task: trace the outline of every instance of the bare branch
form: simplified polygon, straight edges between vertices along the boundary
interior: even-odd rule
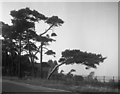
[[[49,50],[48,48],[44,47],[43,46],[44,49]]]
[[[54,25],[53,23],[47,30],[44,30],[46,31],[39,35],[41,36],[48,32]]]
[[[35,53],[34,55],[36,55],[39,51],[40,47],[41,49],[41,44],[38,49]]]

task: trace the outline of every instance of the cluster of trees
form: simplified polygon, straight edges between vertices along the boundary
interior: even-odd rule
[[[2,45],[2,53],[3,61],[2,59],[3,69],[4,69],[3,72],[10,74],[14,72],[17,72],[13,74],[18,74],[19,77],[22,77],[22,72],[24,69],[25,65],[30,68],[32,76],[34,76],[35,72],[34,66],[35,60],[35,59],[39,59],[38,58],[36,55],[39,51],[40,53],[41,71],[41,78],[42,76],[42,53],[44,48],[48,50],[45,53],[45,54],[50,55],[55,55],[55,52],[52,50],[47,49],[46,46],[50,44],[48,43],[55,41],[55,39],[51,38],[58,35],[52,31],[52,34],[48,33],[53,27],[57,27],[62,25],[64,23],[62,19],[58,18],[58,16],[47,17],[44,15],[35,10],[32,10],[28,8],[24,8],[19,10],[14,10],[10,12],[10,14],[12,17],[11,22],[12,20],[12,25],[5,24],[4,22],[1,22],[2,30],[2,38],[3,36]],[[41,21],[42,21],[46,24],[48,24],[48,28],[43,32],[42,32],[39,34],[37,34],[37,32],[35,28],[35,24]],[[36,43],[39,43],[39,46],[36,45]]]
[[[53,37],[57,36],[57,35],[52,29],[52,33],[47,33],[54,27],[58,27],[60,26],[65,22],[57,16],[47,17],[44,15],[35,10],[32,10],[28,8],[24,8],[19,10],[14,10],[10,12],[10,14],[12,17],[11,22],[12,20],[12,25],[5,24],[4,22],[1,22],[2,30],[2,38],[3,36],[2,43],[2,62],[3,74],[6,74],[15,75],[19,77],[21,77],[23,76],[25,71],[29,71],[33,77],[34,75],[35,77],[35,70],[34,63],[35,65],[35,60],[38,59],[37,54],[40,53],[40,60],[41,65],[40,69],[41,69],[40,75],[41,73],[41,78],[43,77],[42,64],[43,49],[47,49],[48,50],[44,53],[46,54],[55,56],[55,52],[46,48],[50,43],[56,41]],[[102,56],[101,54],[97,54],[85,52],[78,50],[75,49],[75,50],[66,49],[66,50],[62,52],[62,56],[61,57],[58,61],[59,63],[54,66],[50,73],[48,75],[47,79],[51,79],[50,78],[53,74],[61,65],[66,64],[66,65],[70,64],[74,64],[74,63],[78,64],[82,64],[88,67],[85,68],[88,69],[91,67],[96,69],[98,64],[99,66],[99,63],[104,61],[107,58]],[[38,35],[36,29],[35,24],[39,22],[43,20],[44,24],[48,24],[48,28],[43,32],[39,34]],[[35,44],[39,42],[39,46]]]

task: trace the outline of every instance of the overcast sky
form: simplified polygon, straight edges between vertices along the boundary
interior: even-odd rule
[[[0,19],[1,20],[5,22],[10,24],[11,22],[11,16],[9,15],[11,10],[17,10],[22,8],[29,7],[30,9],[34,9],[43,14],[50,17],[54,15],[60,17],[65,23],[60,27],[54,28],[54,31],[57,33],[56,42],[51,44],[52,45],[48,47],[53,50],[56,51],[57,57],[53,58],[49,56],[44,56],[42,59],[47,60],[51,58],[55,60],[59,59],[61,55],[61,52],[65,50],[66,49],[80,49],[81,51],[85,51],[99,54],[99,53],[108,58],[101,65],[96,69],[85,70],[85,67],[82,65],[64,65],[59,68],[62,69],[66,72],[70,71],[71,68],[76,69],[76,74],[82,75],[86,75],[90,73],[91,71],[95,71],[95,75],[108,76],[117,76],[118,74],[118,8],[117,3],[104,3],[106,2],[100,3],[96,3],[92,2],[88,3],[89,2],[83,3],[82,2],[76,3],[64,3],[66,2],[60,3],[46,3],[38,3],[40,2],[34,3],[30,3],[26,2],[22,3],[19,2],[15,3],[10,3],[6,2],[8,3],[2,3],[2,19]],[[43,32],[45,28],[41,29],[44,25],[39,24],[36,25],[36,29],[39,34],[42,30]]]

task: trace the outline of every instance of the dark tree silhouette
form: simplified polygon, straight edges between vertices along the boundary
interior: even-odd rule
[[[8,24],[3,23],[5,22],[1,22],[2,30],[2,37],[5,39],[2,39],[2,56],[3,56],[2,60],[2,64],[5,66],[6,66],[8,73],[8,74],[12,75],[13,65],[14,62],[13,61],[15,57],[15,55],[19,54],[18,53],[18,48],[15,44],[15,42],[13,42],[13,40],[15,37],[14,36],[14,32],[12,31],[13,29],[13,27],[8,25]]]
[[[47,53],[46,51],[45,54],[50,55],[51,55],[55,56],[55,52],[46,48],[47,44],[48,46],[50,41],[51,42],[55,41],[55,40],[51,38],[57,36],[57,34],[52,31],[51,35],[48,34],[48,30],[49,32],[53,27],[57,27],[62,25],[64,22],[63,23],[62,19],[58,18],[58,16],[47,17],[35,10],[32,10],[28,8],[21,8],[23,9],[16,10],[12,10],[10,13],[10,14],[13,18],[12,19],[12,24],[14,25],[10,26],[4,25],[5,28],[3,28],[3,35],[4,39],[10,40],[13,44],[15,41],[15,45],[17,48],[19,57],[18,70],[19,77],[21,77],[21,62],[22,52],[26,52],[25,56],[29,57],[30,61],[32,65],[32,73],[34,77],[34,59],[37,59],[36,56],[37,53],[40,52],[41,72],[41,79],[42,77],[42,60],[43,50],[44,48],[47,49]],[[38,35],[35,30],[35,23],[41,21],[41,20],[45,22],[45,23],[49,25],[49,28],[45,30],[45,31]],[[40,46],[38,48],[35,43],[36,42],[40,42]]]
[[[1,21],[2,27],[2,38],[3,36],[2,43],[2,71],[3,75],[18,76],[18,69],[19,65],[18,64],[20,56],[19,55],[19,46],[17,44],[17,40],[15,40],[17,36],[15,35],[17,35],[15,31],[13,30],[13,26],[9,26],[9,25],[2,22]],[[22,65],[21,63],[22,68],[21,72],[24,73],[24,70],[27,69],[27,63],[29,63],[29,59],[25,56],[22,55],[21,57]]]
[[[78,64],[81,64],[86,66],[90,68],[97,68],[97,65],[99,65],[101,61],[102,63],[106,58],[107,57],[102,57],[102,55],[100,54],[89,53],[80,51],[81,50],[70,50],[68,49],[62,52],[62,56],[59,60],[60,64],[56,65],[50,73],[47,78],[47,79],[51,79],[50,78],[56,69],[60,66],[64,64],[68,65],[71,64],[76,64],[74,63]]]
[[[36,39],[34,38],[38,35],[35,33],[35,22],[37,22],[41,20],[45,20],[48,18],[46,17],[42,14],[41,14],[35,10],[31,10],[28,8],[24,8],[22,9],[21,9],[17,11],[15,10],[11,11],[11,13],[10,13],[13,18],[12,21],[15,32],[18,34],[17,40],[18,38],[19,44],[19,50],[20,48],[19,54],[21,57],[22,47],[23,47],[22,43],[24,42],[25,45],[23,49],[24,49],[28,50],[31,63],[32,63],[32,73],[34,77],[34,62],[33,57],[34,59],[33,55],[34,56],[32,51],[35,51],[37,48],[35,44],[30,41],[32,39]],[[20,66],[21,60],[20,58],[19,69],[20,71]]]
[[[61,21],[63,20],[57,17],[59,16],[51,16],[53,17],[48,17],[48,19],[44,22],[47,23],[49,25],[50,25],[48,29],[47,29],[42,33],[36,37],[36,40],[41,43],[39,48],[41,48],[40,51],[40,56],[41,70],[41,79],[42,77],[42,62],[43,50],[44,48],[48,50],[47,51],[45,54],[50,55],[54,55],[55,57],[55,52],[46,48],[45,45],[46,47],[48,43],[49,45],[49,41],[50,42],[56,41],[54,39],[50,38],[50,35],[46,33],[48,33],[48,31],[49,31],[54,27],[62,26],[61,25],[65,22]],[[52,37],[57,36],[57,34],[53,32],[51,35],[51,38]]]

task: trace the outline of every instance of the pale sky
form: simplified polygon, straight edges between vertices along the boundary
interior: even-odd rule
[[[101,54],[105,57],[107,57],[107,59],[96,69],[85,70],[85,67],[82,65],[75,65],[77,64],[71,65],[64,65],[59,68],[62,69],[67,73],[71,69],[76,69],[76,73],[74,74],[82,75],[86,75],[90,73],[91,71],[95,71],[95,75],[104,76],[117,76],[118,74],[118,7],[118,3],[112,2],[113,3],[106,2],[108,3],[102,2],[103,3],[97,2],[84,2],[86,3],[79,2],[75,3],[71,2],[64,3],[66,2],[61,3],[59,2],[55,3],[51,2],[42,3],[38,2],[35,3],[31,2],[21,3],[19,2],[15,3],[10,3],[6,2],[8,3],[2,3],[2,18],[0,18],[0,20],[4,21],[6,23],[10,24],[11,20],[10,11],[15,9],[16,10],[23,8],[28,7],[31,9],[34,9],[43,14],[49,17],[54,16],[52,15],[57,16],[62,19],[65,23],[60,27],[54,28],[54,31],[57,33],[56,42],[50,44],[52,45],[47,48],[53,49],[56,53],[57,58],[52,58],[52,56],[45,56],[43,57],[44,61],[50,59],[58,60],[61,56],[61,52],[65,50],[66,49],[80,49],[81,51],[85,51],[94,53]],[[44,25],[41,26],[41,24],[37,24],[36,27],[37,27],[36,31],[40,34],[40,31],[44,31],[45,28],[41,29]]]

